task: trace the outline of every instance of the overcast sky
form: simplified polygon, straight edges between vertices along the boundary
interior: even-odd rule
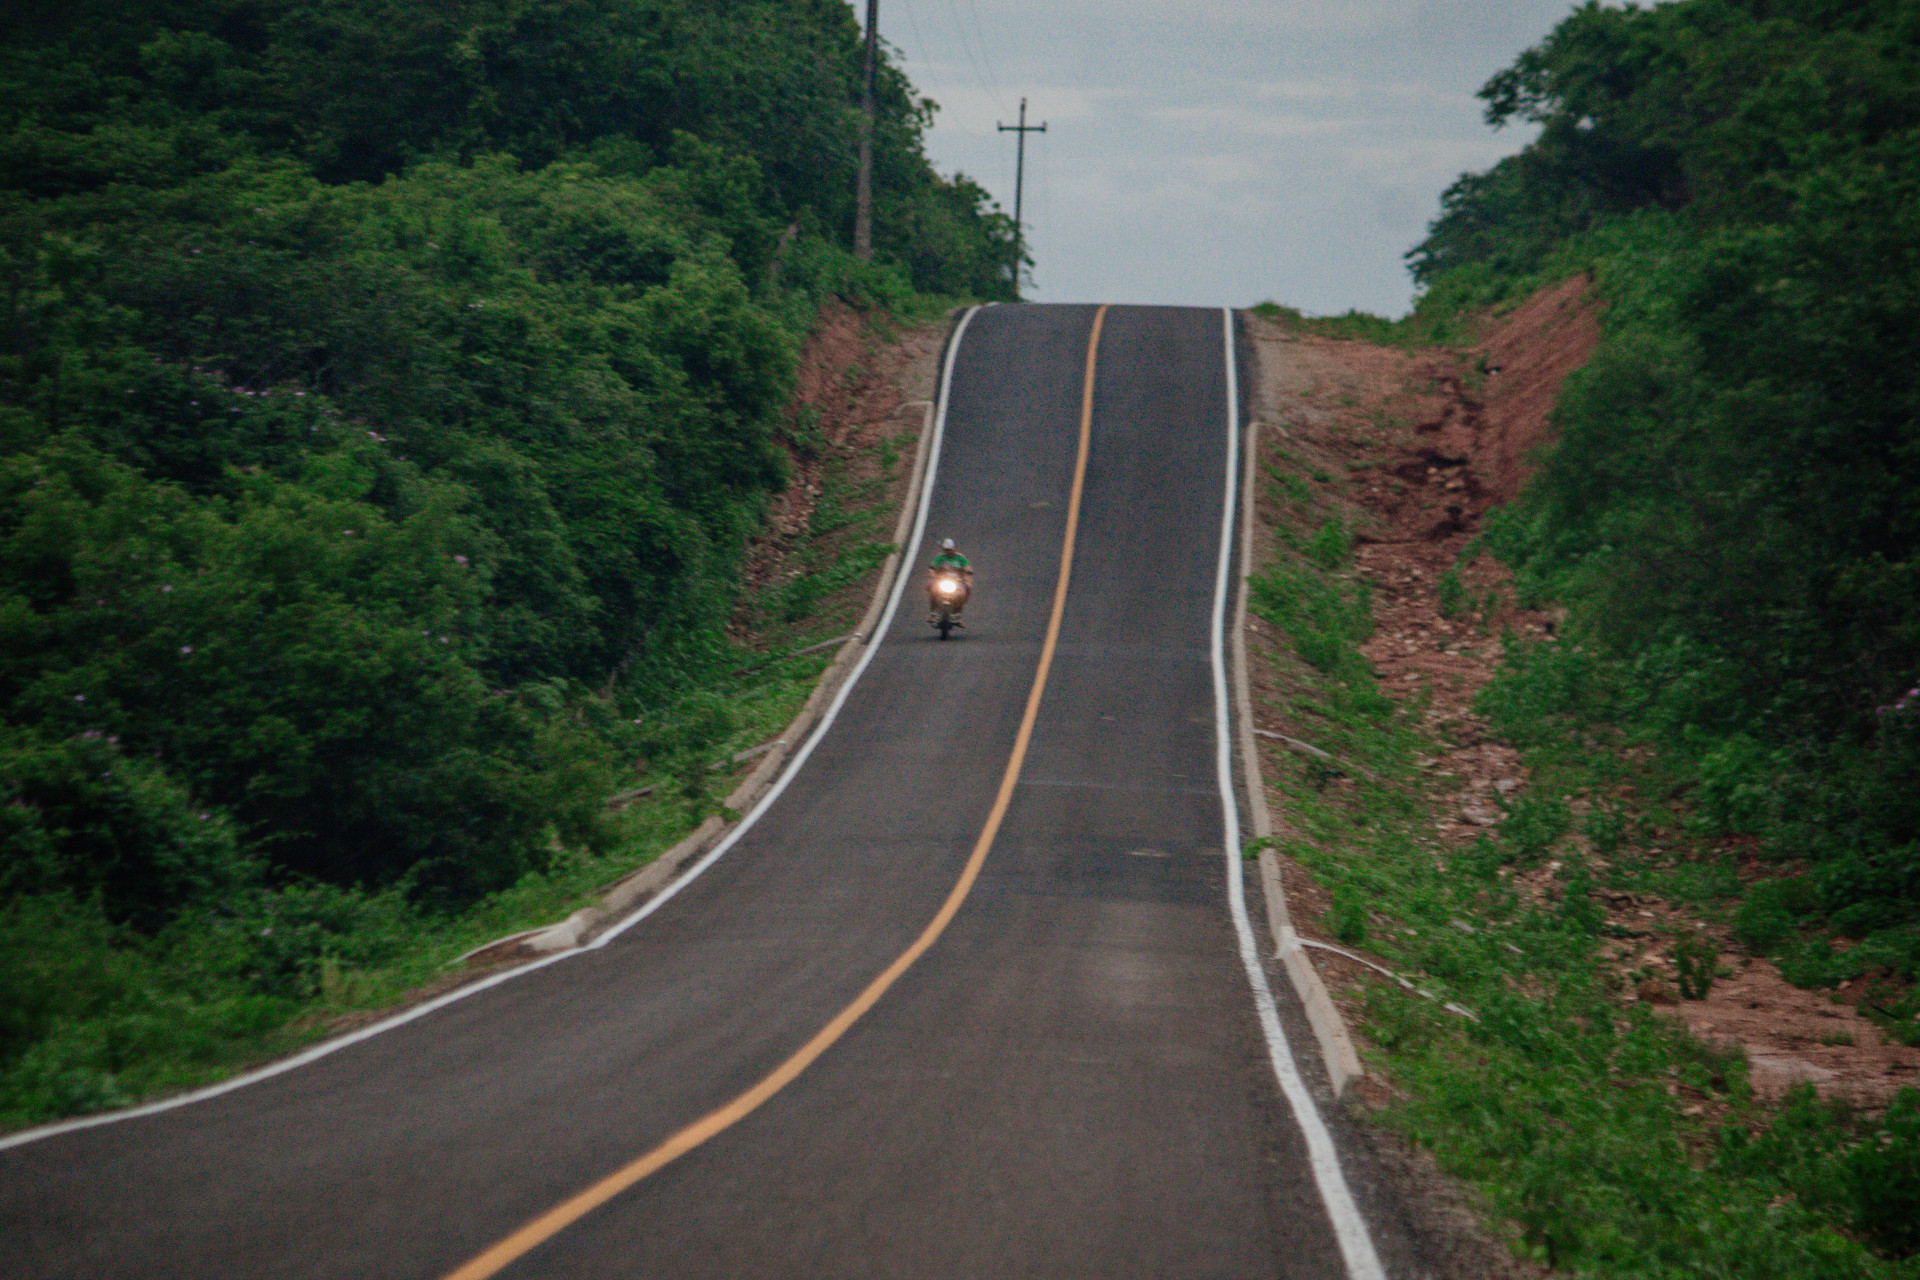
[[[1573,6],[1569,0],[977,0],[880,0],[880,30],[920,92],[942,104],[927,145],[937,169],[974,176],[1012,212],[1016,137],[994,126],[1015,123],[1020,97],[1029,98],[1029,124],[1047,123],[1046,134],[1028,134],[1025,215],[1034,262],[1032,299],[1241,306],[1271,298],[1319,315],[1359,309],[1396,317],[1408,309],[1414,292],[1402,255],[1422,237],[1442,192],[1462,171],[1483,169],[1528,142],[1529,130],[1487,128],[1475,93],[1487,78],[1544,37]]]

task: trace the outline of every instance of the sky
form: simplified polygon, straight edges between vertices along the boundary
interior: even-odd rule
[[[1475,92],[1571,11],[1569,0],[986,0],[880,0],[879,32],[920,93],[941,104],[926,147],[940,173],[966,172],[1012,212],[1015,193],[1015,135],[995,128],[1014,124],[1024,95],[1030,124],[1046,123],[1048,132],[1028,134],[1023,214],[1032,258],[1029,300],[1242,306],[1272,299],[1317,315],[1356,309],[1392,317],[1406,313],[1415,292],[1402,255],[1421,239],[1443,192],[1462,172],[1482,170],[1531,141],[1528,127],[1488,128]]]

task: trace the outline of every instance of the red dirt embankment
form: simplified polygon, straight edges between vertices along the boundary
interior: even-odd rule
[[[733,639],[749,648],[781,647],[790,628],[756,614],[750,602],[786,580],[820,568],[854,544],[891,536],[892,518],[904,499],[925,409],[934,392],[937,364],[948,323],[944,320],[901,328],[882,316],[858,313],[836,300],[827,301],[800,353],[794,395],[784,412],[790,483],[770,498],[762,530],[749,542],[744,567],[748,601],[734,619]],[[858,619],[871,593],[871,582],[864,578],[823,599],[803,624],[815,632]],[[840,511],[855,510],[873,518],[850,522],[823,533],[815,529],[815,515],[825,497]]]
[[[1528,783],[1517,750],[1489,738],[1471,703],[1502,660],[1502,631],[1552,641],[1555,613],[1515,609],[1504,591],[1507,571],[1487,556],[1457,570],[1470,601],[1501,593],[1485,624],[1441,614],[1438,585],[1490,510],[1516,497],[1530,473],[1532,454],[1550,437],[1552,406],[1567,376],[1586,362],[1600,340],[1598,310],[1581,276],[1542,291],[1487,326],[1480,344],[1461,350],[1407,351],[1304,334],[1249,317],[1262,372],[1253,411],[1272,428],[1262,433],[1264,459],[1283,471],[1315,470],[1320,496],[1345,506],[1357,540],[1354,574],[1372,584],[1376,632],[1362,648],[1390,697],[1429,696],[1428,723],[1454,744],[1423,763],[1447,804],[1436,816],[1436,836],[1448,848],[1469,843],[1505,818],[1499,801]],[[1920,1051],[1891,1041],[1840,998],[1791,987],[1766,960],[1744,958],[1723,931],[1647,894],[1603,893],[1595,897],[1612,927],[1603,960],[1621,976],[1622,999],[1661,1005],[1703,1038],[1743,1047],[1756,1092],[1775,1097],[1798,1080],[1871,1108],[1885,1105],[1900,1086],[1920,1081]],[[1677,999],[1672,944],[1687,932],[1711,938],[1734,972],[1699,1001]],[[1300,905],[1304,933],[1328,903],[1318,889],[1295,869],[1286,887]],[[1674,854],[1685,846],[1684,815],[1660,810],[1645,814],[1660,827],[1655,839]],[[1522,894],[1551,893],[1554,864],[1515,877]],[[1360,974],[1338,958],[1316,952],[1338,992]],[[1569,805],[1577,815],[1590,811],[1593,797],[1578,794]],[[1305,733],[1267,713],[1262,727]]]

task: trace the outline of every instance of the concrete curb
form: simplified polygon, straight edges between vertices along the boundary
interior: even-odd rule
[[[723,802],[734,817],[713,816],[654,860],[610,884],[597,904],[577,910],[559,924],[524,931],[484,944],[455,961],[475,965],[578,948],[669,884],[684,865],[711,850],[782,772],[794,748],[805,740],[822,710],[832,702],[878,623],[902,566],[904,546],[918,508],[937,401],[923,401],[921,429],[906,494],[892,540],[897,549],[885,559],[870,603],[858,626],[834,656],[799,713],[754,768]]]
[[[1260,877],[1277,956],[1302,1003],[1319,1045],[1335,1097],[1342,1097],[1350,1085],[1365,1073],[1342,1017],[1293,929],[1282,883],[1280,857],[1268,843],[1263,845],[1259,857]],[[1253,722],[1247,664],[1246,613],[1254,551],[1253,540],[1259,422],[1250,422],[1246,434],[1240,558],[1232,658],[1237,734],[1249,812],[1249,827],[1256,840],[1270,841],[1274,833],[1273,817],[1267,804]]]

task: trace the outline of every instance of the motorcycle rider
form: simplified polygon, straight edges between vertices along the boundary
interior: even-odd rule
[[[953,604],[952,613],[955,626],[964,626],[960,616],[971,593],[973,574],[968,559],[959,552],[954,539],[946,538],[942,542],[940,551],[933,559],[929,567],[928,591],[929,595],[930,623],[938,621],[938,601],[934,591],[934,584],[943,571],[957,574],[962,584],[960,596]]]

